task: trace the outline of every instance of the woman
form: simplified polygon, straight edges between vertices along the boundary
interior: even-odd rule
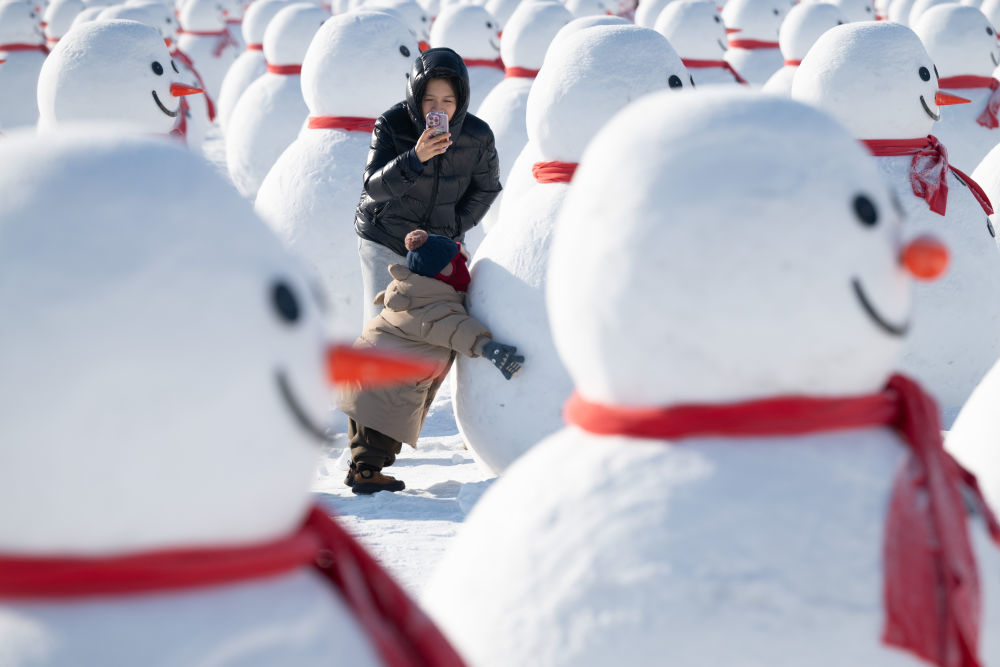
[[[492,132],[487,124],[467,111],[470,91],[468,73],[461,56],[448,48],[432,48],[418,55],[408,79],[406,100],[395,105],[377,119],[364,176],[364,187],[356,213],[355,226],[358,236],[364,283],[365,321],[378,314],[380,308],[373,303],[376,294],[384,290],[392,279],[387,270],[389,264],[405,263],[404,237],[417,228],[461,242],[466,231],[478,223],[500,192],[499,165]],[[436,136],[426,128],[425,117],[431,110],[448,114],[450,132]]]

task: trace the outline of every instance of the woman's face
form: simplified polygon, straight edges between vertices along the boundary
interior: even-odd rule
[[[423,116],[432,111],[446,113],[450,122],[457,109],[457,98],[449,80],[442,78],[434,78],[429,80],[421,102]]]

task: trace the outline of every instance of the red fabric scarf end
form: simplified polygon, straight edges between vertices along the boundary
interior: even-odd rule
[[[534,163],[532,167],[532,173],[537,182],[542,184],[551,183],[570,183],[578,166],[578,163],[554,161]]]

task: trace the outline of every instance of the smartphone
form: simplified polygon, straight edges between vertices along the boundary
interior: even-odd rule
[[[432,111],[427,114],[425,119],[427,128],[433,130],[433,135],[436,136],[449,132],[449,128],[448,117],[446,113],[442,112],[434,112]]]

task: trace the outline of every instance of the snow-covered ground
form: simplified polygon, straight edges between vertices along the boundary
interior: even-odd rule
[[[370,496],[355,495],[343,482],[350,461],[345,419],[338,425],[335,442],[324,455],[318,468],[314,489],[321,504],[335,515],[350,532],[361,540],[413,595],[417,596],[471,508],[496,477],[475,461],[470,451],[465,450],[453,416],[450,392],[450,382],[446,381],[432,407],[416,450],[406,444],[394,465],[383,471],[404,481],[408,487],[400,493],[381,492]]]

